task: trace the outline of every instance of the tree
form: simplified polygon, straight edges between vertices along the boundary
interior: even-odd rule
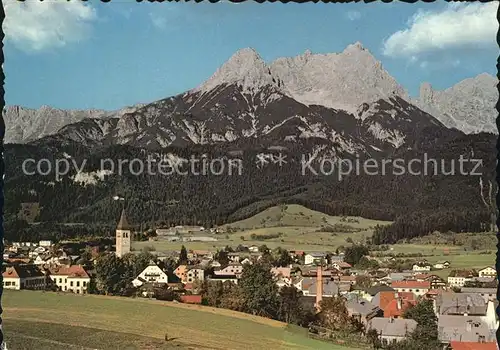
[[[222,308],[228,309],[236,311],[241,311],[245,312],[244,305],[244,300],[242,291],[240,287],[236,284],[230,281],[225,281],[222,285],[223,289],[222,290],[222,297],[220,305],[221,309]]]
[[[345,250],[344,261],[348,263],[353,266],[357,264],[358,264],[362,257],[369,255],[369,251],[367,247],[363,245],[351,245],[353,246],[346,247]]]
[[[107,254],[99,257],[96,262],[96,288],[100,293],[107,294],[114,293],[112,294],[121,293],[126,286],[126,282],[123,277],[125,270],[125,266],[122,260],[114,254]]]
[[[276,317],[278,306],[278,287],[275,282],[274,278],[268,265],[260,263],[249,265],[245,265],[238,285],[241,290],[241,295],[243,302],[244,311],[256,315],[272,318]]]
[[[371,345],[372,345],[373,349],[380,349],[382,348],[382,344],[376,329],[369,329],[367,332],[366,337]]]
[[[258,249],[260,253],[267,253],[269,252],[269,248],[265,245],[261,245]]]
[[[187,251],[184,245],[182,245],[180,252],[179,260],[179,264],[182,265],[186,265],[188,264],[188,260]]]
[[[293,261],[288,251],[279,247],[275,250],[274,255],[275,255],[274,262],[274,266],[279,267],[284,267],[288,266],[293,263]]]
[[[368,288],[372,286],[372,282],[370,277],[366,275],[357,275],[355,278],[355,284],[360,287],[363,288]]]
[[[202,295],[207,305],[215,307],[220,307],[223,299],[224,295],[223,283],[221,281],[217,281],[211,282],[205,281],[202,286]]]
[[[223,268],[227,266],[228,265],[230,261],[228,256],[228,252],[224,250],[219,250],[215,255],[215,260],[220,263]]]
[[[302,292],[297,290],[294,286],[285,286],[280,289],[279,294],[279,302],[278,311],[277,315],[279,320],[288,323],[293,323],[298,324],[301,322],[303,315],[303,311],[300,302],[300,297],[302,296]]]
[[[432,301],[428,300],[424,300],[404,311],[403,317],[406,318],[415,320],[417,322],[417,326],[414,332],[412,333],[410,338],[412,342],[421,344],[421,346],[426,345],[422,348],[430,349],[434,349],[439,347],[438,333],[437,318],[434,312]]]
[[[344,328],[349,322],[349,316],[348,311],[346,305],[346,301],[343,297],[339,296],[334,296],[332,297],[323,298],[320,304],[320,308],[319,319],[320,325],[326,328],[333,330],[340,330]]]

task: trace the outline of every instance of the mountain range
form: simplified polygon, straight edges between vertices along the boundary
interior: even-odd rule
[[[314,54],[308,51],[294,58],[283,58],[267,63],[251,48],[240,49],[207,80],[192,90],[157,101],[109,112],[99,110],[67,111],[45,107],[35,110],[9,106],[3,112],[6,125],[6,186],[13,189],[5,194],[12,210],[5,215],[15,217],[22,202],[37,201],[41,206],[40,221],[93,222],[114,222],[120,208],[110,199],[119,192],[128,197],[130,216],[136,222],[157,222],[218,224],[242,218],[277,202],[299,203],[333,214],[349,214],[396,221],[400,218],[413,218],[413,224],[404,226],[410,235],[426,234],[430,230],[484,230],[490,221],[495,161],[497,78],[484,74],[463,81],[445,91],[434,91],[429,84],[423,84],[418,98],[412,98],[359,42],[348,46],[342,53]],[[368,159],[401,158],[408,160],[428,154],[448,162],[462,155],[482,159],[483,176],[408,175],[350,176],[341,181],[332,177],[302,176],[298,170],[300,154],[313,155],[318,161],[327,157]],[[102,172],[97,165],[100,159],[145,158],[148,154],[162,157],[166,155],[187,159],[193,154],[212,156],[238,154],[250,165],[257,155],[271,156],[276,149],[288,155],[289,162],[281,169],[246,167],[243,176],[138,176]],[[89,160],[88,168],[78,174],[73,170],[57,181],[42,175],[26,176],[21,172],[23,159],[34,158]],[[397,235],[385,234],[384,242],[394,240]],[[415,217],[409,213],[424,213]]]
[[[444,91],[435,91],[429,83],[423,83],[418,98],[411,98],[405,90],[382,66],[367,49],[358,42],[349,46],[341,53],[313,54],[309,51],[293,58],[279,58],[268,64],[251,48],[240,49],[206,81],[198,87],[183,94],[152,103],[126,107],[117,111],[89,110],[62,110],[44,106],[36,110],[15,106],[6,107],[3,112],[6,128],[5,143],[24,143],[58,133],[74,139],[89,143],[141,144],[156,146],[163,146],[185,143],[203,143],[233,141],[240,137],[258,136],[278,127],[280,122],[302,116],[295,113],[298,108],[311,110],[320,106],[335,111],[351,115],[356,119],[364,119],[366,106],[381,100],[388,101],[392,98],[398,98],[430,114],[448,128],[455,128],[468,134],[482,132],[497,133],[495,105],[498,99],[497,78],[485,73],[463,81]],[[272,121],[266,114],[293,100],[294,106],[289,112],[279,111]],[[240,122],[234,120],[235,113]]]

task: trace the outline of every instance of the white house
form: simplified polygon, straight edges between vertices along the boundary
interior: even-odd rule
[[[7,267],[3,274],[3,289],[13,289],[17,290],[26,289],[37,290],[41,290],[45,289],[46,285],[46,277],[36,266],[32,265],[16,265],[18,266]]]
[[[317,252],[312,252],[305,255],[305,265],[310,265],[316,262],[316,261],[320,261],[322,263],[326,263],[326,255],[325,253]]]
[[[243,266],[240,264],[236,264],[232,263],[223,269],[214,270],[214,275],[217,276],[235,276],[239,277],[241,274],[243,270]]]
[[[494,267],[490,266],[488,266],[478,271],[479,277],[496,277],[496,270]]]
[[[40,255],[39,255],[35,258],[34,263],[36,265],[42,265],[46,264],[46,260]]]
[[[68,292],[72,292],[78,294],[83,294],[87,293],[87,289],[90,282],[90,277],[81,265],[73,265],[69,267],[60,266],[53,268],[49,269],[50,278],[60,291]]]
[[[464,270],[462,271],[458,270],[460,271],[452,271],[449,276],[448,275],[447,281],[450,287],[462,287],[464,286],[466,282],[471,281],[473,280],[475,276],[473,271],[468,271]]]
[[[431,271],[431,265],[426,263],[422,263],[418,264],[414,264],[412,270],[416,272],[426,272]]]
[[[192,268],[188,270],[186,276],[186,282],[188,283],[192,283],[196,281],[200,281],[200,282],[204,281],[204,270],[199,268]]]
[[[52,241],[50,240],[43,240],[39,241],[39,246],[42,247],[51,247],[52,245]]]
[[[259,251],[259,247],[255,245],[253,245],[248,248],[250,252],[254,253],[258,253]]]
[[[247,257],[248,258],[244,258],[241,262],[240,260],[240,264],[245,265],[245,264],[249,264],[251,265],[253,264],[252,260]]]
[[[430,281],[423,281],[407,280],[405,281],[396,281],[391,283],[391,287],[398,292],[410,292],[416,295],[417,297],[426,294],[430,289]]]
[[[164,284],[168,283],[168,278],[167,274],[163,271],[152,261],[151,261],[147,267],[131,282],[135,287],[139,287],[146,283],[159,284]]]
[[[437,262],[434,266],[435,269],[446,269],[450,267],[450,263],[447,261],[443,261],[445,262]]]

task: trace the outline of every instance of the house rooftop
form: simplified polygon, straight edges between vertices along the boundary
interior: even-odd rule
[[[391,287],[394,288],[415,288],[430,289],[430,282],[428,281],[413,281],[410,280],[406,281],[396,281],[391,283]]]
[[[469,342],[451,341],[450,344],[451,350],[497,350],[498,348],[496,342]]]
[[[409,319],[376,317],[375,317],[368,322],[368,329],[374,329],[383,336],[397,336],[401,337],[411,333],[416,329],[417,323],[415,320]]]

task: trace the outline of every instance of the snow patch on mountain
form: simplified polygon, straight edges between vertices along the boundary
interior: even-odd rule
[[[84,186],[91,185],[96,185],[99,180],[102,181],[104,180],[105,176],[110,175],[113,173],[111,170],[97,170],[99,171],[91,172],[78,172],[74,177],[73,175],[72,180],[76,183],[78,183]]]
[[[383,128],[380,124],[375,122],[369,126],[368,131],[376,138],[383,141],[387,142],[391,144],[396,148],[398,148],[404,144],[405,138],[398,130],[387,130]]]

